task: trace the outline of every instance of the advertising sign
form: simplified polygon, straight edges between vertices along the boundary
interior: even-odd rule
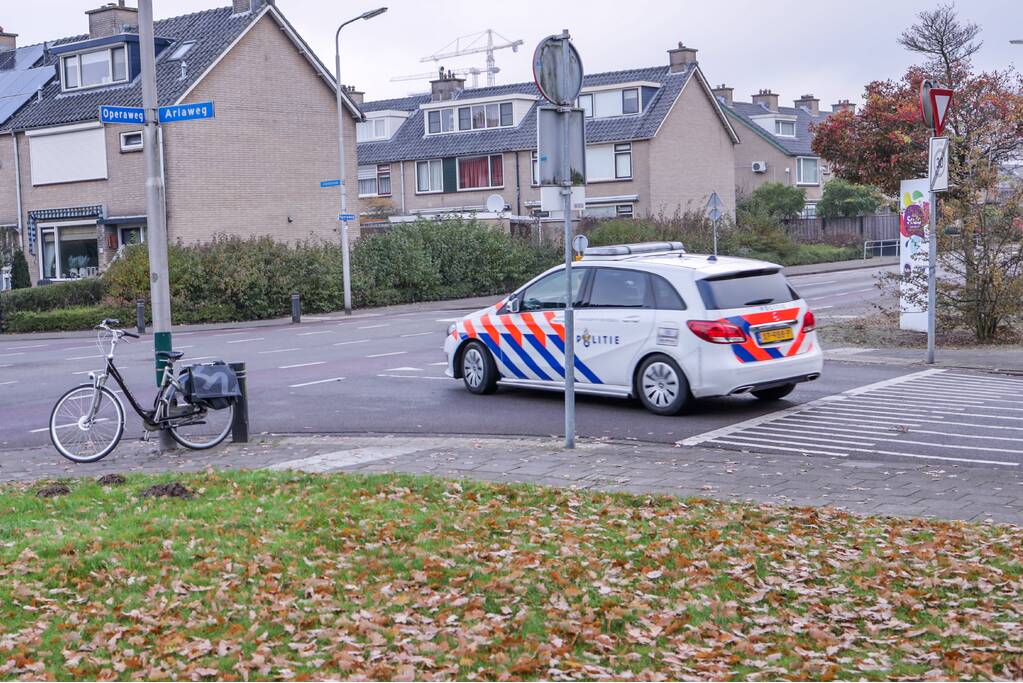
[[[927,316],[924,284],[928,261],[928,241],[930,234],[931,208],[929,201],[929,180],[925,179],[901,180],[900,193],[900,272],[902,276],[900,287],[900,329],[927,332]]]

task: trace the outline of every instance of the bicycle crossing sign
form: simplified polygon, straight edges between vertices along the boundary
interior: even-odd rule
[[[949,166],[948,161],[949,141],[948,137],[931,137],[929,145],[929,171],[928,175],[931,192],[943,192],[948,190],[949,177]]]

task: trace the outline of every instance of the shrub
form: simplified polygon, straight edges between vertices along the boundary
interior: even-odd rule
[[[817,214],[825,218],[855,216],[874,213],[881,204],[883,200],[878,190],[872,186],[860,185],[852,183],[840,178],[836,178],[825,184],[821,199],[817,205]]]
[[[0,299],[5,316],[20,312],[40,312],[63,308],[99,305],[105,297],[105,281],[96,278],[83,279],[50,284],[37,287],[14,290],[0,294]]]
[[[805,206],[805,193],[803,189],[786,185],[780,182],[768,182],[759,186],[745,203],[745,207],[762,212],[776,219],[792,218],[800,215]]]
[[[11,281],[12,289],[31,288],[31,280],[29,272],[28,263],[23,251],[19,249],[14,253],[12,262]]]
[[[47,311],[22,311],[13,313],[5,322],[6,331],[10,333],[53,331],[68,331],[90,329],[105,318],[114,318],[123,321],[134,320],[134,312],[128,309],[122,309],[104,306],[86,306],[84,307],[73,307]]]

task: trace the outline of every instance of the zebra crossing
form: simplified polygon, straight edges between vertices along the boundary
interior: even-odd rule
[[[1017,468],[1023,463],[1023,379],[940,369],[929,369],[871,384],[681,440],[679,446],[708,446],[741,451],[799,454],[816,456],[919,460],[1001,466]]]

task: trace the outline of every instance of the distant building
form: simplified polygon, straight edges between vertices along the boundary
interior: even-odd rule
[[[441,72],[427,94],[363,103],[367,120],[358,126],[358,192],[366,210],[392,221],[417,217],[485,211],[486,199],[494,193],[504,198],[509,214],[525,218],[540,211],[540,190],[537,180],[537,106],[544,103],[534,82],[465,89],[463,79]],[[702,211],[710,194],[717,191],[729,213],[734,213],[735,163],[734,148],[740,139],[699,67],[695,49],[680,45],[669,50],[666,65],[585,75],[577,105],[586,111],[586,216],[628,218],[692,208]]]
[[[822,195],[823,186],[830,177],[830,170],[812,149],[812,126],[826,120],[832,113],[845,110],[855,111],[855,106],[846,99],[832,105],[832,112],[820,112],[818,99],[808,94],[794,101],[794,107],[779,107],[779,96],[768,89],[764,89],[753,95],[751,102],[733,101],[733,88],[721,85],[713,90],[732,121],[736,122],[742,135],[742,143],[736,147],[736,192],[741,197],[749,196],[760,185],[767,182],[779,182],[804,189],[806,197],[805,217],[816,216],[816,205]]]
[[[337,240],[338,193],[319,188],[319,180],[337,178],[337,118],[333,77],[274,4],[262,0],[235,0],[227,6],[155,22],[157,83],[160,105],[215,101],[216,119],[163,125],[161,143],[163,153],[169,240],[186,243],[203,242],[220,233],[248,236],[268,235],[285,241],[313,238]],[[140,61],[137,9],[120,0],[87,12],[89,33],[18,49],[14,34],[0,32],[0,225],[13,226],[26,252],[33,280],[44,282],[91,276],[103,271],[124,244],[145,240],[145,176],[140,125],[103,125],[98,119],[99,105],[141,106]],[[363,118],[353,99],[346,93],[346,137],[350,138],[347,176],[356,176],[355,123]]]

